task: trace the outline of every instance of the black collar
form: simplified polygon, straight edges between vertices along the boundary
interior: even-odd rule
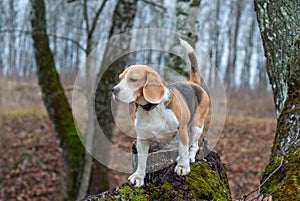
[[[155,104],[149,103],[145,105],[141,105],[136,103],[137,107],[140,106],[145,110],[148,111],[152,110],[159,104]]]

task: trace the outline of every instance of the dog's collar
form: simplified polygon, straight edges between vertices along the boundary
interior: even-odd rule
[[[145,105],[141,105],[136,103],[137,106],[141,106],[144,110],[149,111],[154,109],[158,104],[155,104],[149,103]]]
[[[143,110],[144,109],[146,111],[150,111],[154,109],[158,104],[148,103],[144,105],[143,105],[136,103],[136,107],[141,106]],[[165,107],[169,109],[169,107],[171,107],[170,103],[173,97],[173,93],[172,91],[174,90],[170,89],[169,88],[169,92],[167,96],[168,96],[164,103]]]

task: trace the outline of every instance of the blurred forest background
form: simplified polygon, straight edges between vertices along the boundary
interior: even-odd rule
[[[237,198],[257,187],[263,170],[268,160],[273,141],[276,119],[271,88],[268,83],[265,65],[266,65],[262,42],[252,1],[242,0],[206,0],[186,2],[186,1],[159,0],[155,1],[141,0],[74,0],[64,1],[46,0],[45,4],[46,26],[50,49],[53,55],[55,66],[66,94],[70,101],[71,89],[81,65],[92,50],[97,47],[99,41],[103,41],[114,35],[131,29],[152,28],[160,28],[176,31],[188,37],[193,41],[197,51],[202,50],[207,53],[218,70],[226,88],[227,101],[227,117],[222,135],[215,149],[219,151],[222,160],[226,165],[233,198]],[[33,0],[1,0],[0,5],[0,116],[0,200],[59,200],[68,195],[66,178],[68,174],[64,159],[63,151],[60,147],[53,127],[47,113],[38,81],[38,73],[31,20],[34,16],[32,9]],[[108,178],[102,178],[90,176],[87,182],[80,197],[113,187],[126,181],[128,175],[106,169],[103,174]],[[152,63],[169,66],[167,55],[149,51],[136,54],[123,62],[122,68],[134,63]],[[130,150],[132,138],[120,133],[114,133],[110,138],[115,145],[124,150]],[[202,66],[201,71],[204,79],[212,91],[217,73],[214,68]],[[95,170],[103,168],[94,162],[90,164],[88,175],[100,174]],[[186,15],[191,20],[182,24]],[[99,57],[105,57],[105,50]],[[107,48],[106,52],[112,51]]]
[[[212,61],[219,70],[227,88],[239,89],[240,88],[259,89],[264,93],[268,89],[265,68],[265,59],[263,55],[263,48],[252,1],[208,1],[202,0],[197,13],[191,13],[197,17],[199,22],[193,26],[198,27],[196,47],[203,49],[211,57]],[[46,1],[47,18],[47,32],[50,39],[49,43],[55,59],[55,64],[64,84],[73,84],[75,76],[81,64],[86,58],[86,53],[94,49],[100,40],[108,39],[110,29],[113,23],[112,18],[113,12],[116,6],[116,1],[75,1],[71,2],[63,1]],[[1,76],[13,80],[28,80],[36,77],[36,65],[34,57],[30,20],[32,15],[30,1],[5,1],[1,1],[1,61],[0,70]],[[149,28],[157,28],[177,30],[180,25],[176,24],[176,13],[180,13],[176,6],[176,1],[164,0],[152,2],[142,0],[136,2],[137,6],[132,25],[132,29]],[[138,61],[154,59],[146,55]],[[84,6],[87,6],[88,16],[84,15]],[[87,23],[91,24],[96,23],[94,27],[87,27]],[[212,79],[213,73],[207,72],[211,76],[204,79]],[[195,30],[184,30],[189,33]]]

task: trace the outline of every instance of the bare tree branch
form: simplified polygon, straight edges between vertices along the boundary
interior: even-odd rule
[[[86,92],[87,91],[85,91],[82,89],[74,87],[68,87],[70,88],[66,88],[65,91],[66,92],[71,92],[76,91],[82,94],[86,97],[88,96]]]
[[[246,195],[242,196],[241,200],[244,201],[246,201],[246,198],[250,196],[252,194],[256,192],[258,192],[258,195],[254,198],[248,201],[254,201],[258,199],[261,195],[261,191],[260,191],[262,186],[270,179],[272,175],[273,175],[282,167],[284,159],[282,159],[278,167],[274,170],[273,171],[259,186],[259,187],[252,191]]]
[[[96,27],[96,24],[98,20],[100,15],[104,8],[106,3],[108,0],[104,0],[101,5],[94,17],[94,19],[90,30],[89,31],[91,35],[92,35]]]
[[[164,11],[168,10],[167,9],[167,8],[161,5],[151,1],[147,0],[139,0],[147,4],[151,5],[155,7],[157,7],[163,10]]]
[[[80,44],[79,42],[73,39],[63,36],[58,36],[54,34],[48,33],[47,34],[48,36],[53,38],[58,39],[69,41],[73,43],[78,46],[78,48],[82,50],[82,51],[86,51],[86,48],[81,45]],[[33,32],[29,30],[12,29],[0,29],[0,33],[12,33],[16,32],[24,34],[29,34],[30,36]],[[34,33],[41,34],[45,34],[42,32],[36,32]]]
[[[87,9],[87,0],[84,0],[84,4],[83,15],[86,23],[86,27],[87,33],[88,35],[89,27],[89,21]]]

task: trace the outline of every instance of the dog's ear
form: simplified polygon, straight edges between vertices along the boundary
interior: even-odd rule
[[[130,67],[126,68],[119,76],[119,79],[123,79],[129,70],[131,68]]]
[[[145,84],[143,88],[143,95],[146,101],[147,101],[153,104],[157,104],[160,103],[163,98],[165,89],[164,88],[163,82],[159,75],[154,72],[147,72],[147,79]]]

